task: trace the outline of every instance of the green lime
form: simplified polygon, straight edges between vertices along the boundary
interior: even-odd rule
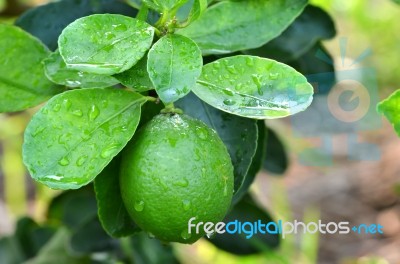
[[[151,236],[155,236],[162,241],[169,242],[193,243],[205,234],[202,227],[199,234],[195,234],[195,228],[188,232],[188,221],[193,217],[197,218],[191,223],[208,222],[217,222],[223,220],[230,206],[233,190],[233,168],[230,157],[225,146],[215,131],[200,121],[184,115],[176,114],[162,114],[155,117],[142,128],[130,143],[123,155],[120,180],[122,198],[130,215],[137,224]]]

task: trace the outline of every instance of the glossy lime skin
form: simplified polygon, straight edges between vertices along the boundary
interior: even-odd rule
[[[127,147],[123,155],[120,181],[122,198],[130,215],[137,224],[150,235],[167,242],[193,243],[203,236],[204,232],[196,235],[194,227],[190,235],[188,232],[188,221],[193,217],[197,217],[193,223],[222,221],[230,206],[233,192],[233,168],[230,157],[225,146],[215,131],[200,121],[184,115],[176,114],[161,114],[155,117],[142,128]]]

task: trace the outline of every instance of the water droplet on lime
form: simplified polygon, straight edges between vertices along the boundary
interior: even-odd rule
[[[175,182],[175,185],[182,187],[186,187],[190,184],[189,183],[187,179],[182,179],[182,180]]]
[[[182,203],[183,208],[186,212],[187,211],[191,208],[191,202],[188,200],[183,200]]]
[[[134,205],[134,209],[139,212],[143,211],[145,203],[143,202],[145,201],[139,200],[141,201],[136,201]]]
[[[191,234],[188,233],[188,230],[183,230],[181,233],[181,237],[185,240],[189,239],[190,237],[191,239]]]

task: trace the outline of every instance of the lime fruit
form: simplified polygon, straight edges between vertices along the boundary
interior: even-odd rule
[[[193,243],[205,234],[201,225],[199,234],[195,233],[195,227],[188,231],[188,221],[193,217],[197,218],[191,223],[208,222],[217,222],[223,220],[230,206],[233,190],[233,168],[230,157],[224,144],[215,131],[210,128],[202,122],[185,115],[175,114],[160,114],[147,123],[137,134],[125,150],[121,166],[120,182],[122,198],[129,214],[136,223],[151,236],[156,237],[162,241],[169,242]]]

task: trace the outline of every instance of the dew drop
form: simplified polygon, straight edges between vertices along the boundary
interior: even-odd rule
[[[72,111],[72,114],[79,117],[82,117],[83,115],[82,111],[78,109],[79,110],[76,110]]]
[[[236,83],[235,90],[239,91],[243,88],[243,84],[242,83],[238,83],[237,85]]]
[[[141,201],[136,201],[134,205],[134,209],[139,212],[143,211],[145,203],[144,205],[144,201],[140,200]]]
[[[85,163],[88,157],[89,156],[84,155],[84,156],[79,157],[76,162],[76,165],[80,167],[81,166]]]
[[[57,104],[54,105],[53,110],[54,112],[58,112],[61,108],[61,105],[57,103]]]
[[[123,24],[116,24],[118,25],[113,25],[114,30],[118,32],[125,32],[127,30],[127,26]]]
[[[100,112],[99,108],[95,105],[92,105],[89,112],[89,118],[90,120],[94,120],[99,116]]]
[[[65,157],[64,157],[60,160],[59,160],[58,164],[62,166],[67,166],[69,164],[69,160]]]
[[[225,99],[223,102],[224,104],[228,106],[232,106],[232,105],[236,104],[236,101],[235,101],[231,99]]]
[[[210,232],[212,233],[206,233],[206,235],[208,239],[212,239],[215,238],[215,232]]]
[[[188,233],[188,230],[184,230],[181,232],[181,237],[185,240],[189,240],[187,239],[191,238],[191,234]]]
[[[249,57],[246,57],[246,65],[249,66],[253,66],[254,64],[253,58]]]
[[[191,207],[191,202],[188,200],[183,200],[182,202],[182,206],[185,211],[188,211]]]
[[[185,179],[183,179],[179,181],[175,182],[175,185],[182,187],[187,187],[189,184],[188,180],[184,178]]]
[[[35,137],[39,134],[43,132],[46,128],[45,126],[39,126],[39,128],[38,126],[32,134],[31,133],[32,137]]]
[[[269,73],[269,79],[274,80],[278,79],[280,74],[278,73]]]
[[[228,88],[226,88],[222,90],[225,94],[229,96],[233,96],[234,94],[234,92],[230,89]]]
[[[230,65],[226,67],[228,71],[232,74],[237,74],[238,73],[234,65]]]
[[[63,102],[63,104],[66,110],[69,110],[72,104],[70,100],[68,99],[64,99]]]
[[[213,64],[214,66],[213,67],[218,70],[219,69],[221,68],[220,62],[214,62]]]
[[[262,86],[261,80],[261,76],[256,74],[253,74],[252,77],[253,83],[257,86],[258,92],[259,95],[263,95]]]
[[[206,177],[206,168],[203,167],[202,170],[202,177]]]
[[[203,140],[206,140],[208,137],[208,131],[204,128],[201,127],[196,129],[196,133],[199,138]]]
[[[107,158],[109,157],[113,154],[114,154],[117,149],[118,149],[119,145],[117,144],[111,144],[111,145],[105,148],[101,153],[101,157],[103,158]]]
[[[111,32],[106,32],[105,34],[105,38],[108,40],[110,40],[116,37],[115,34],[114,34]]]

